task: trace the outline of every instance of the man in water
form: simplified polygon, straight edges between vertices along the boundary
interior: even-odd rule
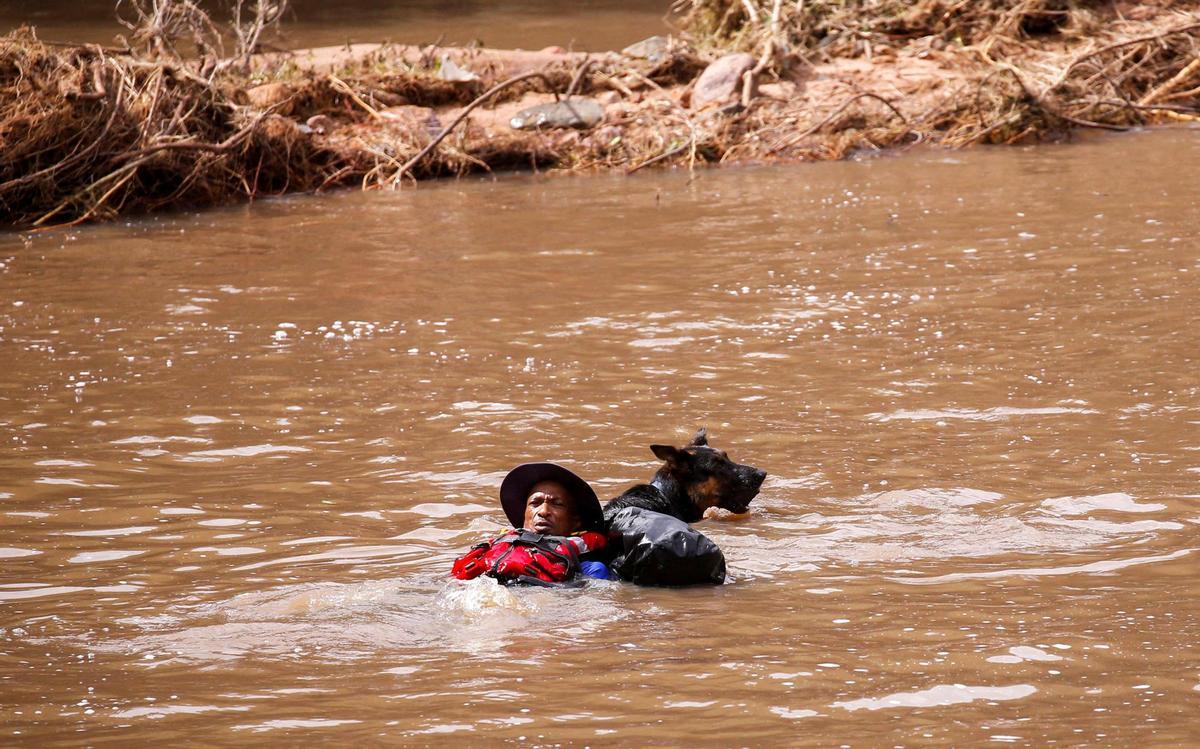
[[[606,565],[594,557],[606,544],[602,511],[596,494],[584,480],[569,470],[553,463],[526,463],[518,466],[507,474],[500,488],[501,505],[515,531],[478,545],[455,561],[451,574],[460,579],[469,579],[485,573],[504,583],[554,584],[571,582],[576,575],[601,579],[613,578]]]

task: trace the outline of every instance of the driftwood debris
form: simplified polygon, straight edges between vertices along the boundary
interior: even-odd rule
[[[246,20],[235,54],[224,58],[205,20],[157,17],[167,0],[138,0],[142,20],[158,18],[155,29],[132,33],[128,44],[109,47],[42,42],[27,28],[0,38],[0,224],[42,228],[170,207],[203,205],[343,185],[395,189],[424,178],[512,168],[639,171],[654,165],[828,159],[920,143],[951,147],[1059,138],[1079,128],[1114,130],[1200,118],[1200,1],[982,0],[978,2],[867,0],[681,0],[687,34],[655,41],[652,54],[583,54],[383,45],[250,55],[272,14]],[[514,131],[509,125],[514,113],[578,94],[603,105],[603,121],[584,129]],[[757,61],[740,79],[740,97],[720,108],[693,107],[692,86],[708,61],[744,49]]]

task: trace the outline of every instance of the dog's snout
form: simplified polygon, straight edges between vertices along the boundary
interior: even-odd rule
[[[755,489],[760,488],[767,475],[765,471],[755,468],[752,474],[752,483]]]
[[[755,492],[761,487],[767,475],[765,471],[749,465],[741,465],[739,472],[739,479],[743,486]]]

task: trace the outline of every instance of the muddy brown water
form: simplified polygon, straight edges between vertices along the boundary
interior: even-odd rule
[[[1173,130],[1060,147],[920,153],[860,162],[577,178],[518,177],[430,184],[396,193],[303,197],[36,236],[0,235],[0,744],[48,747],[116,744],[290,745],[844,746],[1181,746],[1195,743],[1200,712],[1200,380],[1200,211],[1192,177],[1200,168],[1200,130]],[[732,579],[722,588],[667,590],[597,582],[580,591],[521,590],[447,580],[452,557],[503,526],[495,497],[504,470],[520,460],[553,458],[577,469],[607,497],[653,473],[648,443],[684,439],[703,424],[720,447],[771,472],[748,517],[708,519],[699,527],[725,548]]]
[[[590,51],[616,50],[651,35],[669,33],[673,28],[667,20],[671,4],[668,0],[456,0],[290,0],[288,14],[274,43],[289,48],[296,48],[389,40],[397,43],[428,44],[440,40],[446,44],[468,44],[474,42],[493,47],[535,49],[555,45]],[[0,0],[0,34],[24,24],[34,25],[43,39],[110,44],[116,35],[130,33],[117,22],[113,0]],[[203,7],[220,8],[222,3],[200,2]]]

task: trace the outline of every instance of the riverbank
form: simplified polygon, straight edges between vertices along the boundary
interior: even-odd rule
[[[591,56],[553,48],[537,51],[366,45],[258,55],[243,66],[140,49],[52,45],[21,29],[0,41],[0,224],[38,228],[104,219],[127,213],[345,186],[390,190],[424,179],[501,169],[623,170],[708,164],[832,159],[921,143],[953,148],[1062,138],[1080,127],[1112,130],[1200,118],[1200,2],[1118,3],[994,1],[969,4],[864,2],[807,4],[805,11],[783,11],[780,3],[695,2],[681,36],[654,39],[619,52]]]

